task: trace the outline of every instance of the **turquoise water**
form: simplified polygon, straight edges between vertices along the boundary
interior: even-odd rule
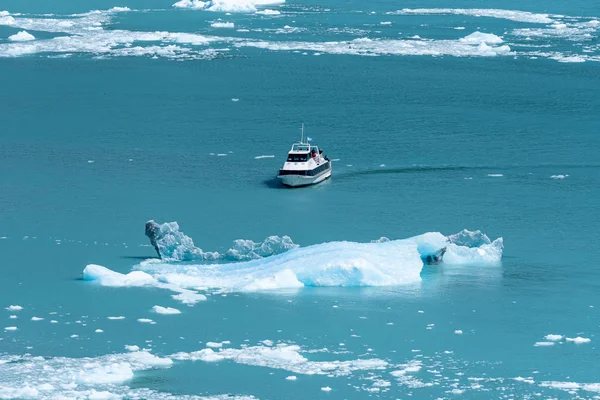
[[[271,16],[233,8],[231,13],[173,7],[167,1],[30,2],[4,0],[0,5],[0,238],[1,265],[0,398],[237,398],[276,399],[599,398],[600,378],[597,373],[600,281],[594,246],[600,239],[596,223],[600,218],[599,116],[600,7],[592,2],[408,2],[294,2],[256,7],[281,12]],[[300,138],[300,124],[333,162],[333,178],[312,188],[284,189],[274,179],[292,143]],[[177,239],[194,238],[188,260],[157,260],[143,227],[150,218],[159,223],[178,221]],[[444,244],[449,239],[445,263],[423,266],[419,256]],[[456,243],[455,234],[465,229],[484,232],[490,240]],[[271,251],[240,254],[240,238],[252,249],[273,234]],[[8,40],[23,29],[36,38],[30,41]],[[180,314],[160,314],[153,306],[178,309]],[[171,297],[182,293],[196,298],[193,304]],[[211,27],[214,22],[234,22],[234,28]],[[435,231],[420,242],[402,240]],[[104,266],[90,274],[89,264]]]

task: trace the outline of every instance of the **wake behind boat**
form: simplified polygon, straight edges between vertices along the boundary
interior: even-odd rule
[[[321,149],[309,143],[313,140],[309,136],[304,142],[304,130],[302,126],[302,137],[300,141],[293,144],[286,161],[280,170],[277,178],[281,180],[284,185],[291,187],[305,186],[319,183],[330,177],[332,170],[331,163],[327,156],[323,156]]]

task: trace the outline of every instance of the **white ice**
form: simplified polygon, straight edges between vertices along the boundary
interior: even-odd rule
[[[567,342],[571,342],[576,344],[580,344],[587,343],[591,342],[591,339],[587,338],[579,337],[580,336],[573,338],[571,338],[567,337],[566,340]]]
[[[300,346],[284,344],[280,344],[274,347],[260,346],[247,347],[238,349],[221,349],[216,352],[209,348],[189,353],[176,353],[169,357],[178,360],[199,360],[207,362],[216,362],[224,360],[230,360],[240,364],[250,365],[284,370],[298,374],[315,375],[347,376],[356,371],[368,371],[385,369],[388,365],[386,361],[379,359],[360,359],[341,361],[310,361],[302,355]]]
[[[231,22],[213,22],[212,24],[211,22],[211,27],[216,28],[226,28],[233,29],[235,26],[235,24]]]
[[[543,338],[549,341],[559,341],[563,339],[563,337],[562,335],[554,334],[548,334]]]
[[[40,321],[45,319],[40,317],[35,317],[35,316],[31,318],[31,321]]]
[[[23,307],[19,305],[11,305],[5,308],[5,309],[9,311],[19,311],[23,309]]]
[[[153,307],[153,311],[160,314],[170,315],[177,314],[181,314],[181,311],[177,309],[169,307],[164,307],[156,305]]]
[[[173,7],[179,8],[203,10],[217,12],[253,13],[257,11],[257,7],[278,4],[283,4],[286,0],[210,0],[206,1],[194,0],[181,0],[173,4]]]
[[[11,41],[19,42],[36,40],[35,39],[35,37],[31,34],[26,31],[19,31],[18,33],[10,36],[7,38]]]
[[[420,9],[404,9],[387,14],[392,14],[435,15],[435,14],[442,15],[449,14],[470,16],[477,17],[486,17],[510,20],[520,22],[546,24],[554,22],[549,16],[548,14],[539,14],[515,10],[491,9],[462,9],[440,8],[424,8]]]

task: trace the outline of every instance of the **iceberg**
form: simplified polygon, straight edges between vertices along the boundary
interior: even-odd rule
[[[217,12],[228,12],[249,13],[253,13],[257,11],[257,7],[284,3],[286,0],[210,0],[206,1],[194,0],[181,0],[173,4],[173,7],[179,8],[203,10]]]
[[[405,239],[393,240],[384,238],[368,243],[361,243],[344,241],[330,242],[302,247],[277,237],[272,237],[259,245],[249,240],[239,240],[223,257],[218,253],[207,253],[195,246],[192,239],[180,231],[177,222],[159,224],[150,220],[146,225],[146,232],[162,259],[148,259],[135,266],[133,271],[124,274],[93,264],[87,265],[83,272],[85,280],[96,281],[101,285],[114,287],[141,286],[161,288],[177,292],[171,297],[188,305],[207,298],[199,291],[214,292],[249,292],[307,287],[353,287],[411,285],[420,283],[423,265],[441,263],[458,265],[483,264],[496,264],[502,259],[503,239],[499,238],[493,241],[479,231],[463,231],[447,237],[438,232],[431,232]],[[223,260],[242,260],[233,262],[223,262]]]

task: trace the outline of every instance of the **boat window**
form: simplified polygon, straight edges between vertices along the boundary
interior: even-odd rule
[[[304,162],[308,160],[308,154],[300,153],[302,154],[295,154],[291,153],[293,154],[288,154],[287,162]]]

